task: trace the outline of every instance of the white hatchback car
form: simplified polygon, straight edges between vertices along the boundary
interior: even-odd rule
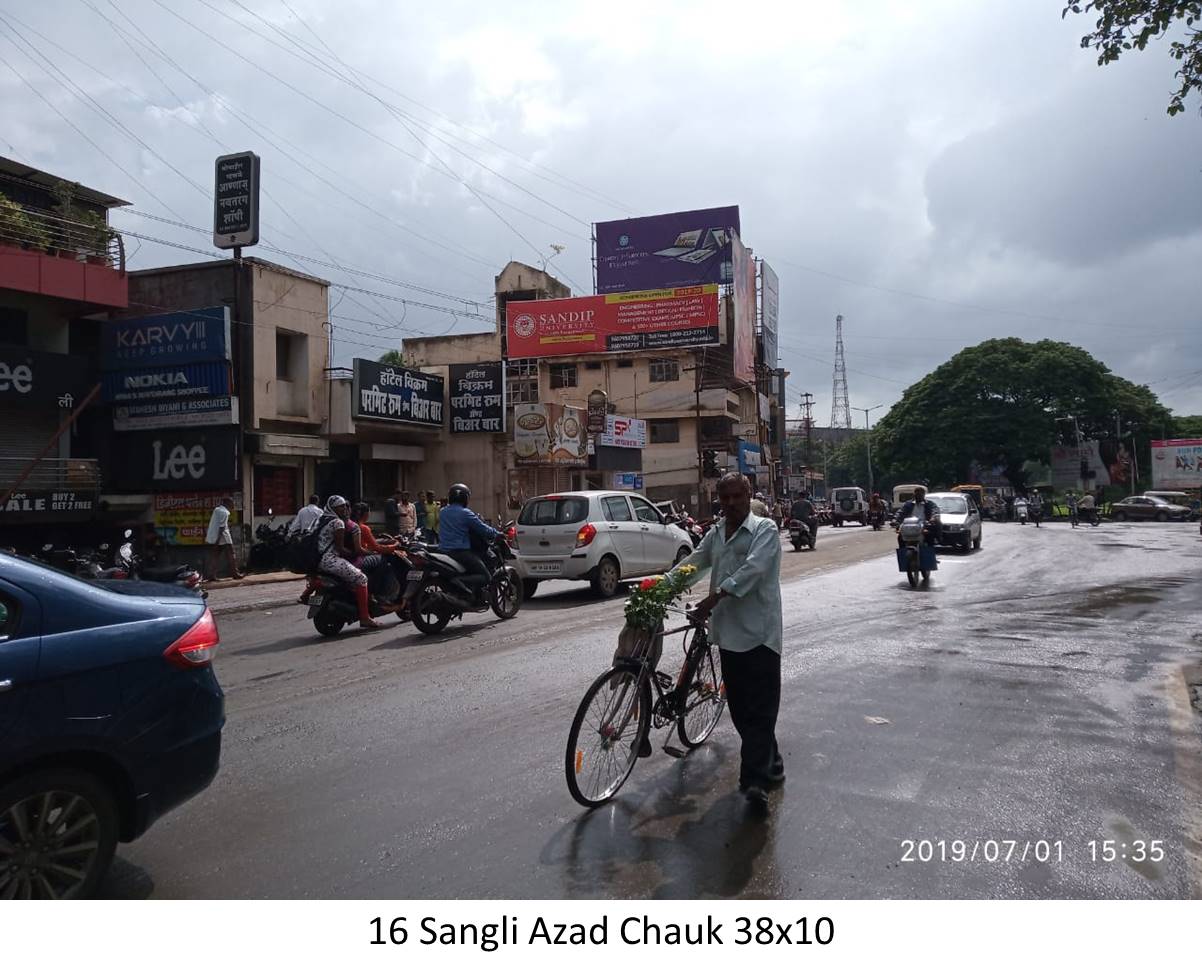
[[[526,501],[517,521],[515,539],[516,567],[523,581],[526,599],[533,596],[540,581],[557,579],[588,580],[595,593],[606,598],[615,594],[622,579],[665,572],[693,550],[689,534],[673,524],[644,496],[623,491],[579,491],[541,496]]]

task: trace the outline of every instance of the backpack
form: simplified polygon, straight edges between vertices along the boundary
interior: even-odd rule
[[[319,546],[319,539],[322,529],[335,518],[324,514],[308,531],[295,535],[287,542],[285,559],[288,570],[295,574],[316,574],[321,557]]]

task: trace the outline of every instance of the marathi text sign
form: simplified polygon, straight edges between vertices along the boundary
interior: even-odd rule
[[[70,408],[88,393],[90,376],[88,361],[83,357],[38,351],[16,347],[0,347],[0,404],[43,409],[59,407]]]
[[[510,357],[536,357],[708,346],[718,344],[718,286],[711,284],[687,288],[533,301],[510,302],[507,306],[507,344]]]
[[[240,492],[216,492],[195,494],[173,493],[156,494],[155,499],[155,516],[154,521],[156,532],[168,545],[203,545],[212,512],[225,496],[234,498],[235,508],[229,519],[231,527],[239,522],[239,513],[242,508],[242,496]]]
[[[1202,439],[1175,439],[1171,440],[1153,440],[1151,444],[1153,489],[1171,489],[1184,490],[1202,487]]]
[[[776,369],[778,358],[779,319],[779,280],[774,270],[765,261],[760,261],[761,305],[760,312],[764,363],[771,370]]]
[[[602,294],[677,287],[731,281],[731,231],[740,231],[738,206],[731,206],[601,222],[595,225],[597,253],[597,291]]]
[[[567,466],[587,466],[587,437],[583,412],[574,408],[551,404],[526,403],[514,405],[514,436],[515,458],[518,465]]]
[[[443,422],[444,382],[442,377],[356,358],[353,363],[353,395],[352,416],[359,419],[410,423],[440,428]]]
[[[120,370],[137,367],[160,367],[230,360],[231,352],[229,310],[224,306],[186,311],[180,311],[100,324],[102,367],[107,370]]]
[[[499,361],[449,365],[449,381],[450,395],[449,428],[452,433],[486,432],[501,433],[505,431],[505,380],[503,363]]]
[[[231,248],[255,245],[259,239],[259,204],[260,158],[252,152],[247,151],[218,157],[215,163],[213,242],[218,248]]]

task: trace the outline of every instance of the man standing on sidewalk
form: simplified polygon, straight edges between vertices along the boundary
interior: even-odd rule
[[[711,569],[710,594],[694,608],[700,618],[712,617],[711,637],[719,647],[730,715],[742,741],[739,786],[753,808],[766,810],[769,789],[784,782],[784,768],[775,737],[781,685],[782,609],[780,590],[781,539],[772,518],[753,515],[750,483],[741,473],[728,473],[719,480],[717,490],[724,519],[714,524],[697,549],[681,563]]]
[[[214,509],[211,516],[205,539],[210,548],[210,570],[205,580],[211,581],[217,578],[217,573],[220,569],[222,557],[227,556],[232,577],[239,580],[245,576],[238,570],[229,523],[230,514],[234,507],[233,499],[225,496]]]
[[[409,491],[403,489],[400,493],[400,501],[398,507],[399,534],[410,538],[415,535],[417,524],[417,514],[415,506],[411,501]]]

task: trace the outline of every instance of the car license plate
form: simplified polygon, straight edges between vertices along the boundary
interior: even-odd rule
[[[532,562],[530,566],[531,572],[540,574],[553,573],[560,571],[561,567],[561,562]]]
[[[420,581],[423,577],[423,573],[419,570],[410,570],[407,574],[407,581]]]
[[[324,598],[320,596],[313,596],[308,599],[308,605],[312,607],[319,607],[324,603]]]

